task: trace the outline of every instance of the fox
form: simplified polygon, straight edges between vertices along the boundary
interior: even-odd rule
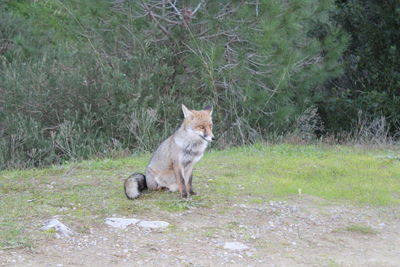
[[[190,110],[182,103],[182,110],[184,117],[182,124],[172,135],[162,142],[153,154],[145,170],[145,174],[139,173],[134,173],[124,181],[124,187],[125,194],[128,199],[134,199],[139,197],[142,191],[146,189],[153,190],[160,190],[167,189],[173,193],[179,190],[181,198],[187,198],[198,193],[193,191],[192,183],[193,177],[193,167],[202,157],[207,147],[215,138],[212,132],[213,126],[212,117],[213,109],[212,105],[208,105],[202,110]]]

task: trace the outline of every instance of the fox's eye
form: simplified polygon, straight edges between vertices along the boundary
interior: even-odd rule
[[[204,126],[198,126],[200,127],[198,128],[203,130],[204,128]]]

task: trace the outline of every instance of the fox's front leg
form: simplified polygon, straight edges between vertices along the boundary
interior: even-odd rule
[[[184,177],[188,178],[185,180],[186,184],[186,188],[189,195],[196,195],[197,193],[193,191],[192,185],[193,173],[193,166],[188,166],[188,168],[186,172],[186,176]]]
[[[193,191],[192,184],[192,180],[193,176],[191,173],[189,180],[189,182],[187,188],[189,189],[187,189],[189,193],[189,195],[197,195],[197,193]]]
[[[173,167],[174,172],[177,184],[178,184],[178,188],[182,198],[187,198],[187,192],[185,184],[183,169],[180,165],[181,164],[176,163]]]

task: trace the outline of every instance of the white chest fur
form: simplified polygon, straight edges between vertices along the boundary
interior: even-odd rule
[[[208,142],[202,139],[197,138],[193,141],[194,140],[189,140],[186,138],[182,138],[179,137],[175,138],[175,144],[179,146],[181,150],[179,157],[180,161],[183,166],[185,166],[196,163],[197,162],[201,159],[207,147],[208,143]]]

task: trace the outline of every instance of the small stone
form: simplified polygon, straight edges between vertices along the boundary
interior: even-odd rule
[[[169,226],[169,224],[168,222],[160,221],[140,221],[137,225],[144,228],[149,228],[153,229],[160,228],[165,228]]]
[[[136,225],[140,227],[147,228],[155,229],[158,228],[165,228],[169,226],[169,222],[159,221],[143,221],[136,219],[116,218],[105,218],[105,223],[110,226],[117,228],[125,229],[127,226],[132,225]]]
[[[253,253],[249,252],[246,252],[246,255],[249,257],[253,256]]]
[[[58,236],[68,237],[74,234],[73,233],[67,226],[66,226],[56,219],[51,219],[46,225],[41,228],[40,229],[45,231],[50,229],[53,228],[58,232],[56,233],[60,235]]]
[[[224,247],[224,249],[233,250],[245,250],[249,248],[249,247],[243,244],[244,243],[236,242],[225,242]]]
[[[128,226],[133,224],[137,224],[140,220],[136,219],[116,218],[106,218],[105,221],[106,224],[113,227],[118,228],[124,229]]]

